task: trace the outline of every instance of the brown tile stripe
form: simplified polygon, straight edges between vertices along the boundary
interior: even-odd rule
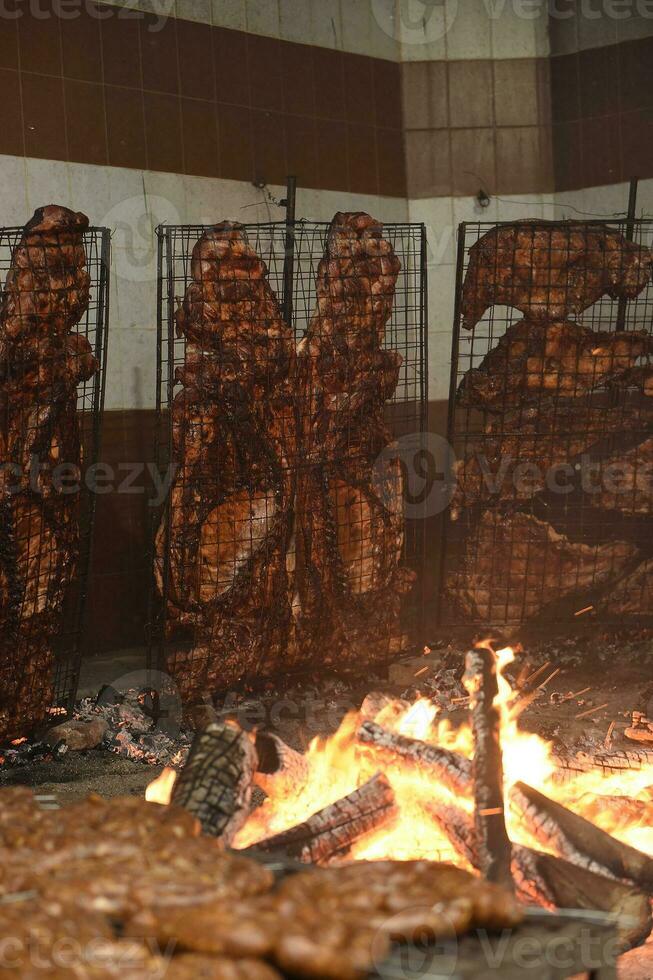
[[[409,197],[475,195],[481,182],[490,194],[547,193],[627,181],[632,177],[653,178],[653,36],[548,59],[414,63],[402,65],[403,100]]]
[[[551,58],[551,81],[555,176],[556,189],[561,191],[626,181],[632,177],[653,178],[653,37],[649,37]]]
[[[42,1],[34,18],[27,4],[21,5],[18,20],[4,19],[0,33],[0,69],[4,83],[0,125],[1,153],[246,180],[261,176],[269,183],[282,183],[291,171],[305,187],[406,196],[399,67],[391,62],[172,19],[161,30],[158,18],[105,6],[98,8],[99,20],[82,3],[75,18],[42,17],[47,5]]]

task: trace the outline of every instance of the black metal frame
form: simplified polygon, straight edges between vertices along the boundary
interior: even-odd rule
[[[425,433],[427,426],[427,251],[425,225],[406,223],[383,223],[384,236],[391,241],[402,264],[395,297],[393,313],[386,330],[386,345],[402,354],[403,362],[397,391],[388,403],[388,421],[395,437]],[[175,336],[175,310],[190,281],[190,258],[194,244],[211,226],[193,225],[169,226],[158,226],[157,341],[156,462],[160,472],[164,473],[172,456],[172,417],[169,411],[175,392],[174,370],[183,362],[186,341]],[[301,340],[315,307],[315,280],[318,263],[323,257],[329,223],[296,219],[291,215],[286,221],[242,225],[243,234],[268,267],[270,284],[278,297],[282,314],[290,315],[296,341]],[[411,595],[410,608],[405,612],[416,650],[423,646],[425,535],[424,521],[416,515],[406,522],[403,562],[418,573],[418,582]],[[148,664],[150,669],[162,669],[172,644],[165,640],[166,625],[165,602],[170,582],[170,546],[165,548],[162,598],[153,580],[149,603]],[[169,497],[163,507],[153,511],[151,535],[153,562],[155,532],[163,518],[169,536],[171,513]]]
[[[471,332],[463,328],[464,287],[470,261],[470,250],[481,237],[495,228],[529,227],[529,222],[464,222],[459,226],[447,437],[459,461],[483,451],[491,439],[486,430],[488,423],[494,426],[494,436],[514,435],[516,441],[528,438],[524,420],[527,408],[539,434],[543,432],[545,410],[559,412],[562,433],[564,400],[586,410],[597,408],[591,427],[600,463],[653,435],[648,416],[643,418],[644,390],[639,380],[624,386],[600,382],[585,390],[579,387],[572,399],[559,380],[557,391],[540,391],[538,396],[506,400],[508,364],[498,368],[498,389],[505,394],[489,410],[488,405],[461,397],[460,386],[470,370],[479,366],[510,327],[527,316],[512,306],[490,306]],[[440,568],[441,591],[438,600],[439,627],[516,627],[528,621],[529,585],[524,586],[524,594],[506,600],[504,615],[494,613],[490,618],[472,614],[452,597],[470,571],[481,566],[473,560],[480,541],[479,519],[484,510],[496,512],[495,533],[501,533],[501,521],[519,511],[551,522],[556,529],[574,540],[592,545],[623,539],[640,547],[640,556],[614,577],[618,582],[641,561],[653,556],[653,512],[627,517],[616,508],[607,512],[591,505],[576,488],[561,504],[542,491],[525,500],[514,490],[502,500],[493,500],[491,493],[480,504],[466,507],[455,521],[449,511],[443,523]],[[636,298],[612,299],[605,295],[582,312],[567,318],[591,329],[611,333],[645,330],[653,337],[653,285],[651,281]],[[600,580],[573,596],[546,606],[529,621],[536,627],[556,628],[566,623],[578,625],[585,614],[588,621],[610,622],[613,617],[601,611],[603,598],[611,583]],[[589,235],[591,228],[611,229],[639,245],[653,246],[653,220],[572,221]],[[621,429],[603,428],[599,417],[602,405],[607,412],[640,412],[635,423],[625,421]],[[653,609],[642,608],[641,615],[632,617],[638,624],[653,617]],[[588,434],[589,429],[578,432],[567,429],[564,436]],[[569,227],[569,222],[546,222],[561,228]],[[533,231],[543,225],[533,221]],[[614,620],[623,623],[622,615]]]
[[[73,330],[87,339],[98,364],[97,370],[89,379],[78,384],[76,406],[82,454],[82,478],[77,496],[79,533],[76,564],[64,596],[60,631],[54,642],[54,694],[52,707],[69,713],[74,705],[84,650],[84,635],[86,619],[88,583],[91,562],[96,500],[84,477],[84,471],[98,461],[99,456],[106,381],[106,357],[109,322],[109,293],[111,248],[110,229],[90,226],[82,235],[86,259],[86,269],[90,277],[90,298],[87,309]],[[0,228],[0,277],[3,282],[12,262],[12,255],[24,232],[22,227]],[[46,390],[43,396],[45,406],[50,395]]]

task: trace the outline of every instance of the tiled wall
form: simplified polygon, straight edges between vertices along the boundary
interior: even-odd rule
[[[106,0],[113,6],[139,10],[164,12],[173,17],[249,33],[396,61],[400,60],[401,49],[398,25],[398,4],[392,0],[327,0]]]
[[[3,22],[0,37],[0,65],[3,95],[0,123],[0,153],[39,158],[241,180],[263,179],[269,184],[281,183],[291,171],[305,187],[405,197],[399,66],[392,61],[251,34],[170,17],[163,24],[158,16],[106,6],[81,6],[72,20],[47,15],[50,6],[44,1],[35,17],[30,6],[21,6],[19,19]]]
[[[608,16],[606,5],[596,0],[585,0],[584,6],[567,19],[550,18],[552,106],[555,184],[559,191],[614,184],[635,177],[653,177],[653,4],[638,0],[627,0],[618,6],[617,16]]]
[[[402,66],[408,193],[410,198],[428,198],[438,196],[474,196],[482,186],[490,194],[542,193],[552,190],[550,91],[548,59],[514,59],[497,60],[479,59],[454,61],[410,62]]]

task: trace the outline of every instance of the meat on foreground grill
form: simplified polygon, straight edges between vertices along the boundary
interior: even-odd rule
[[[358,863],[333,869],[312,869],[290,876],[275,889],[273,875],[259,863],[223,850],[218,840],[199,836],[199,824],[183,810],[129,798],[105,801],[97,796],[60,811],[40,811],[31,793],[23,788],[0,791],[0,895],[3,931],[18,939],[16,975],[31,977],[29,959],[35,937],[39,934],[40,976],[104,978],[129,975],[129,968],[175,978],[204,976],[221,980],[273,980],[281,969],[297,977],[342,980],[361,980],[387,957],[391,941],[409,942],[427,931],[435,939],[463,932],[475,926],[501,930],[519,924],[523,915],[510,894],[456,867],[423,861]],[[57,973],[57,956],[65,939],[74,959],[76,949],[83,960],[66,966],[68,974]]]
[[[172,408],[174,453],[179,468],[171,493],[169,526],[165,517],[157,536],[156,573],[161,593],[167,591],[170,634],[180,625],[195,629],[194,648],[173,653],[168,665],[188,703],[245,678],[262,679],[300,665],[328,663],[346,668],[388,659],[391,636],[400,648],[399,610],[402,596],[411,588],[413,574],[400,567],[403,538],[402,478],[398,460],[375,465],[392,440],[384,420],[384,405],[396,387],[401,359],[396,352],[382,349],[386,325],[391,313],[399,263],[379,224],[367,214],[338,214],[333,220],[317,277],[317,308],[298,352],[268,281],[266,268],[237,225],[221,224],[205,233],[192,250],[191,281],[177,316],[178,331],[187,341],[185,363],[176,376],[183,387]]]
[[[78,385],[91,377],[98,367],[86,337],[72,331],[88,308],[90,276],[87,271],[83,235],[89,224],[85,215],[52,204],[36,211],[15,248],[0,305],[0,462],[11,466],[2,473],[0,497],[0,738],[17,736],[43,718],[52,698],[53,660],[51,641],[60,629],[63,599],[76,567],[79,538],[78,494],[63,490],[53,478],[53,469],[62,463],[78,471],[81,464],[80,432],[76,406]],[[36,485],[29,475],[39,473]]]
[[[564,320],[571,314],[581,313],[604,295],[614,298],[634,298],[645,288],[651,276],[651,255],[648,249],[627,240],[618,232],[597,224],[568,222],[524,221],[491,229],[470,250],[470,262],[463,289],[461,311],[465,328],[473,329],[490,306],[499,304],[514,307],[531,320]]]
[[[621,541],[595,545],[574,542],[547,523],[525,513],[505,514],[487,509],[471,533],[459,572],[449,583],[449,591],[467,615],[485,622],[518,622],[535,616],[550,603],[616,579],[639,552],[635,545]]]
[[[637,362],[640,357],[653,354],[653,336],[646,331],[596,332],[570,321],[542,321],[525,319],[510,326],[494,348],[488,353],[478,367],[467,372],[459,388],[458,397],[460,403],[500,412],[508,408],[538,400],[547,395],[572,398],[612,381],[618,382]]]

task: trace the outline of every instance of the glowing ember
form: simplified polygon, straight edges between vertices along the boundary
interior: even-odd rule
[[[314,739],[306,752],[308,779],[299,786],[292,773],[268,777],[266,801],[252,812],[233,845],[241,849],[291,827],[355,790],[381,770],[391,783],[400,816],[393,824],[371,832],[352,846],[353,859],[446,859],[458,864],[463,863],[429,813],[437,804],[447,804],[473,813],[473,798],[454,793],[406,759],[388,766],[378,755],[375,746],[356,743],[356,733],[363,719],[357,711],[346,715],[334,736]],[[582,815],[618,839],[653,855],[653,767],[607,774],[600,770],[579,774],[562,784],[555,780],[557,769],[550,742],[518,728],[518,717],[529,701],[514,691],[503,672],[516,656],[510,647],[497,652],[502,739],[506,795],[514,783],[520,780]],[[447,720],[439,718],[439,707],[423,697],[406,707],[395,701],[382,706],[373,720],[390,732],[450,749],[471,759],[473,744],[471,730],[467,723],[455,729]],[[147,790],[146,799],[165,804],[169,801],[176,774],[174,769],[165,769]],[[521,822],[507,809],[507,826],[512,841],[542,850],[542,843],[532,838]]]

